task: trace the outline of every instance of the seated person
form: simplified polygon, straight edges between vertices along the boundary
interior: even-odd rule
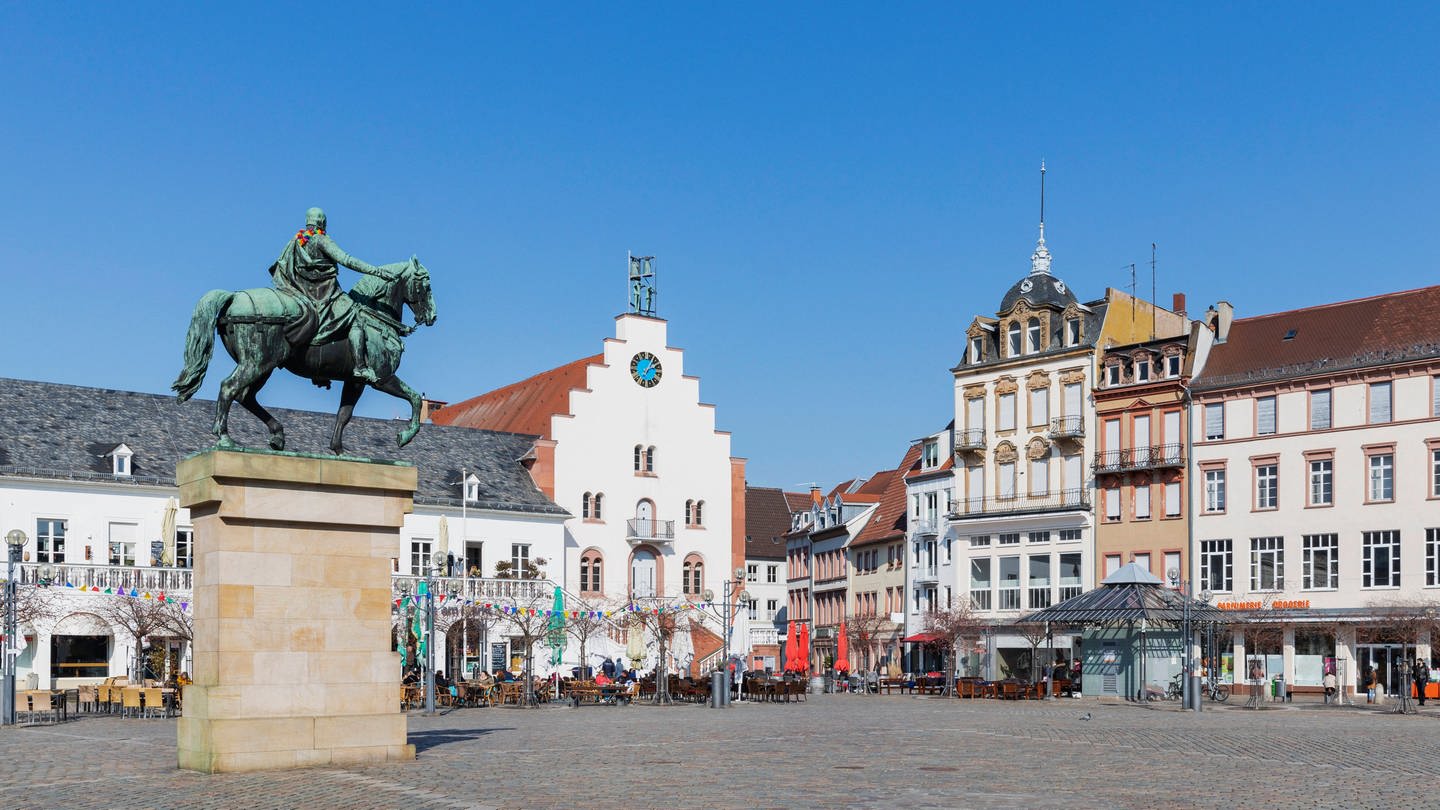
[[[443,670],[435,672],[435,682],[438,687],[449,687],[451,684]]]
[[[596,675],[595,682],[596,686],[607,686],[612,684],[615,682],[602,671]]]
[[[402,680],[402,684],[408,686],[416,686],[419,682],[419,673],[417,669],[413,667],[406,670]]]
[[[497,680],[502,683],[513,683],[516,679],[513,673],[507,669],[504,669],[497,671],[496,676]]]

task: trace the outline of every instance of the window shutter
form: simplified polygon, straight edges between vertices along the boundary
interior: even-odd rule
[[[1373,383],[1370,388],[1370,423],[1382,423],[1391,421],[1391,383],[1387,382]]]
[[[1258,434],[1272,434],[1276,432],[1276,400],[1273,396],[1256,399],[1257,429]]]
[[[1048,423],[1048,388],[1031,389],[1030,396],[1030,421],[1032,425],[1043,425]]]
[[[1432,378],[1432,416],[1440,416],[1440,376]]]
[[[1325,429],[1331,427],[1331,391],[1327,389],[1311,392],[1311,429]]]
[[[1080,383],[1069,383],[1064,386],[1064,414],[1067,416],[1079,416],[1082,410],[1081,387]],[[1440,403],[1440,398],[1437,398],[1437,403]],[[1440,388],[1439,384],[1436,388]]]
[[[1219,403],[1205,405],[1205,434],[1207,439],[1213,439],[1224,438],[1224,425],[1223,404]]]

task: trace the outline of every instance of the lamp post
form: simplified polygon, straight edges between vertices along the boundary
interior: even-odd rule
[[[441,568],[446,562],[446,554],[437,550],[432,556],[429,572],[430,576],[426,578],[425,611],[426,652],[425,661],[425,714],[434,715],[436,702],[435,665],[435,624],[436,614],[435,591]]]
[[[28,539],[24,531],[19,529],[14,529],[7,533],[5,539],[8,550],[7,559],[7,575],[5,589],[6,610],[5,614],[3,659],[4,675],[3,698],[3,724],[14,725],[16,721],[15,698],[16,672],[17,666],[15,636],[17,629],[17,617],[16,612],[17,589],[15,579],[15,563],[19,561]]]
[[[724,629],[723,646],[722,679],[723,690],[719,703],[720,707],[728,705],[730,698],[731,681],[730,668],[730,642],[733,631],[734,617],[730,602],[732,595],[736,598],[736,612],[741,604],[750,602],[751,594],[746,590],[740,590],[746,573],[744,566],[735,567],[732,580],[727,580],[722,583],[723,614],[721,617]],[[702,595],[705,602],[713,604],[714,592],[707,588]]]

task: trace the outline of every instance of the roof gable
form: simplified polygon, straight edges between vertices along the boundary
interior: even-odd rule
[[[604,353],[577,360],[506,386],[436,410],[430,415],[434,423],[499,431],[524,433],[550,438],[552,416],[569,413],[569,394],[572,389],[585,389],[588,366],[604,364]]]

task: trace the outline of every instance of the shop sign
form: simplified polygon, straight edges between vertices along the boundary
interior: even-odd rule
[[[1251,601],[1238,601],[1220,602],[1215,605],[1218,610],[1245,611],[1266,609],[1266,605],[1259,600]],[[1309,609],[1311,600],[1305,599],[1293,599],[1291,600],[1275,600],[1268,609]]]

